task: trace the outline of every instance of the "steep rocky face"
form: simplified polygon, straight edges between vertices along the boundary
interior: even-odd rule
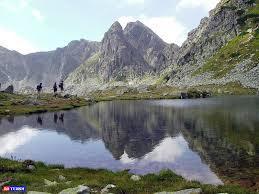
[[[217,7],[210,12],[210,16],[201,20],[199,27],[190,32],[188,38],[183,44],[179,52],[179,55],[177,59],[177,66],[171,71],[169,84],[179,87],[192,87],[204,85],[225,85],[229,83],[234,83],[239,84],[243,87],[259,88],[259,68],[258,51],[257,47],[259,35],[258,32],[258,1],[240,0],[221,0]]]
[[[105,34],[101,44],[101,58],[99,72],[102,76],[104,80],[110,80],[114,79],[119,81],[124,79],[130,77],[140,76],[147,72],[151,69],[148,63],[144,59],[139,50],[133,47],[125,36],[122,28],[119,22],[115,22],[111,27]]]
[[[0,46],[0,84],[1,82],[3,87],[4,86],[3,84],[7,82],[15,81],[19,81],[24,79],[24,78],[27,74],[28,69],[26,67],[26,63],[24,57],[19,53],[15,51],[11,51]]]
[[[0,81],[4,86],[13,83],[16,90],[26,86],[35,87],[36,84],[40,82],[44,83],[44,86],[51,86],[56,81],[60,81],[61,79],[65,79],[67,75],[71,72],[87,59],[99,50],[99,43],[95,42],[90,42],[83,39],[79,41],[73,41],[63,48],[59,48],[54,51],[34,53],[26,55],[22,55],[17,52],[8,50],[3,48],[0,49],[0,74],[1,75]]]
[[[154,71],[152,66],[145,60],[142,50],[135,45],[128,39],[123,30],[119,22],[115,22],[105,34],[101,44],[99,52],[92,57],[85,61],[83,64],[70,74],[66,80],[66,84],[71,92],[76,93],[83,94],[90,90],[94,90],[101,87],[110,82],[121,82],[126,81],[126,82],[135,78],[142,77],[144,74],[151,73]]]
[[[247,0],[233,0],[229,1],[223,0],[217,5],[217,7],[211,11],[209,16],[202,19],[199,26],[195,29],[190,32],[186,41],[185,41],[180,49],[178,59],[177,57],[177,62],[179,65],[194,64],[200,64],[213,55],[217,50],[223,46],[229,41],[238,35],[240,30],[238,22],[239,15],[238,14],[238,10],[246,8],[250,6]]]
[[[157,35],[150,29],[142,23],[139,21],[135,21],[137,22],[132,22],[128,23],[124,30],[124,32],[125,36],[130,44],[140,52],[149,65],[153,67],[156,71],[158,71],[164,68],[168,60],[168,57],[174,57],[176,53],[172,52],[171,51],[170,55],[167,55],[166,51],[172,49],[177,49],[173,51],[178,51],[178,46],[174,44],[170,45],[166,43]]]

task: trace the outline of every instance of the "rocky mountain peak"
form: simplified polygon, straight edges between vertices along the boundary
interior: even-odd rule
[[[108,31],[109,32],[123,32],[123,29],[121,25],[118,21],[117,21],[113,23]]]

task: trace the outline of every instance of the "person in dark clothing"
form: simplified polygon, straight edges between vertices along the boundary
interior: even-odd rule
[[[55,81],[53,88],[55,98],[56,97],[57,87],[57,85]]]
[[[37,120],[37,124],[38,122],[41,126],[43,123],[42,117],[38,116]]]
[[[54,117],[54,122],[57,123],[58,117],[58,116],[55,112]]]
[[[59,87],[62,93],[64,90],[64,84],[63,80],[59,83]]]
[[[39,98],[40,96],[40,94],[42,90],[42,84],[41,82],[38,86],[37,84],[36,90],[37,88],[38,96]]]
[[[61,113],[60,117],[59,115],[59,119],[63,124],[64,120],[64,113]]]

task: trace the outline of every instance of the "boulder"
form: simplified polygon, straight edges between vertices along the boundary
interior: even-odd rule
[[[141,177],[137,175],[132,175],[130,179],[134,181],[138,181],[141,180]]]
[[[14,86],[12,85],[8,86],[4,91],[6,93],[13,94],[14,92]]]
[[[28,167],[27,165],[27,169],[31,170],[35,170],[37,168],[33,165],[29,165]]]
[[[187,93],[182,92],[180,95],[180,99],[187,99],[188,97]]]
[[[203,191],[199,188],[195,189],[193,187],[192,189],[188,189],[175,192],[173,193],[176,194],[199,194]]]
[[[80,185],[78,186],[73,188],[69,188],[64,190],[59,193],[60,194],[89,194],[90,192],[90,188],[88,186]]]
[[[71,95],[69,94],[65,94],[64,97],[66,99],[71,98]]]
[[[64,176],[60,175],[59,175],[58,179],[61,181],[65,181],[66,179]]]
[[[108,184],[106,187],[101,190],[101,194],[108,194],[110,189],[117,187],[116,186],[112,184]]]
[[[24,162],[23,160],[22,166],[26,169],[31,170],[35,170],[36,169],[35,164],[35,162],[31,160],[25,160]]]
[[[52,181],[45,179],[44,180],[44,184],[47,186],[53,186],[57,185],[57,182],[55,181],[52,182]]]

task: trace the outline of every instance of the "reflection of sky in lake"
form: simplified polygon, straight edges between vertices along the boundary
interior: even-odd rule
[[[129,158],[126,150],[119,160],[115,160],[109,151],[106,149],[102,140],[90,140],[85,143],[81,143],[77,141],[71,141],[68,136],[51,131],[45,130],[37,130],[26,126],[16,132],[11,132],[0,138],[1,147],[0,156],[8,157],[13,156],[17,158],[30,159],[56,164],[64,164],[68,167],[77,167],[75,166],[94,168],[106,168],[112,170],[131,169],[131,172],[141,174],[157,172],[163,169],[171,169],[186,178],[192,180],[197,180],[205,183],[220,184],[223,182],[213,173],[207,165],[202,162],[198,154],[190,150],[187,143],[182,135],[173,138],[171,137],[167,137],[160,142],[152,151],[141,158]]]
[[[219,174],[223,176],[232,175],[236,177],[253,175],[252,171],[248,173],[246,169],[239,168],[243,166],[257,169],[258,142],[257,144],[259,120],[259,97],[225,97],[223,98],[215,98],[191,100],[167,100],[145,101],[126,101],[104,102],[74,110],[23,116],[0,118],[0,156],[9,157],[14,156],[19,159],[30,159],[52,163],[64,164],[68,167],[106,168],[112,170],[131,169],[131,172],[142,174],[157,172],[163,169],[170,169],[188,179],[217,184],[222,183],[213,171],[223,172],[227,169],[228,174]]]

